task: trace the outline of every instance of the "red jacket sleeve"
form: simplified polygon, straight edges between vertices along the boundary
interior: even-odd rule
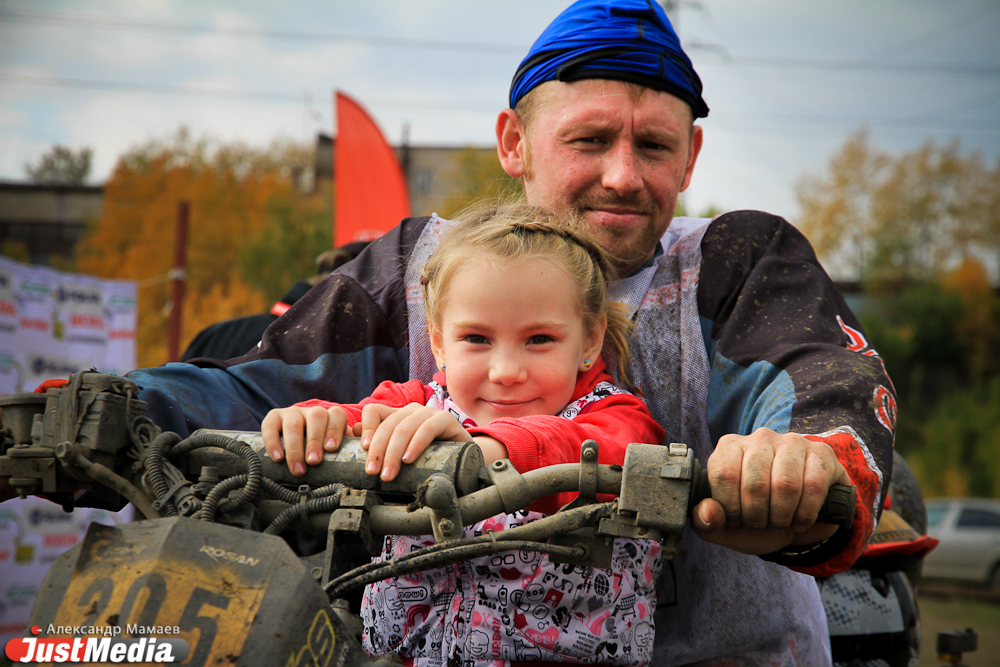
[[[330,402],[320,399],[312,399],[295,404],[295,407],[311,407],[316,406],[326,408],[337,406],[344,408],[348,415],[348,425],[352,426],[361,419],[363,406],[374,403],[394,407],[401,407],[414,402],[424,405],[427,399],[426,387],[418,380],[411,380],[404,383],[397,383],[389,381],[382,382],[375,390],[370,397],[363,399],[359,404],[347,405]]]

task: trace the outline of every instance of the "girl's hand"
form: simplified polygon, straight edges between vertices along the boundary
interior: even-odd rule
[[[401,408],[396,408],[375,404],[366,405],[362,412],[361,431],[362,447],[368,450],[366,473],[373,475],[379,474],[382,480],[391,481],[398,475],[402,463],[410,463],[417,459],[431,442],[437,440],[465,442],[474,439],[450,413],[415,403],[411,403]]]
[[[287,456],[287,465],[293,475],[302,476],[306,471],[304,460],[311,464],[318,464],[322,459],[324,450],[333,452],[338,449],[345,435],[354,435],[348,424],[348,416],[346,411],[338,406],[327,408],[313,406],[311,407],[293,407],[271,410],[261,424],[261,428],[265,449],[274,461],[280,461]],[[284,450],[282,448],[281,436],[283,436]]]

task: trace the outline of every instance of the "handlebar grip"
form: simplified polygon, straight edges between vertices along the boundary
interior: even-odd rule
[[[856,485],[832,484],[816,519],[817,523],[822,523],[848,527],[853,525],[856,507],[857,489]],[[701,467],[696,458],[691,483],[691,492],[689,500],[689,510],[705,499],[711,497],[711,491],[707,471]]]
[[[817,522],[849,527],[853,524],[856,506],[857,489],[856,485],[833,484],[828,490],[827,496],[817,516]]]

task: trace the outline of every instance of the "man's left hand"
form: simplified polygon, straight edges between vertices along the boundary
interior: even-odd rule
[[[704,500],[692,510],[692,527],[702,539],[740,552],[759,555],[780,550],[790,545],[806,545],[820,542],[832,536],[838,530],[836,525],[816,523],[816,518],[831,485],[835,483],[851,485],[851,480],[830,446],[793,433],[780,434],[762,427],[749,436],[727,435],[722,437],[709,459],[707,467],[713,498]]]

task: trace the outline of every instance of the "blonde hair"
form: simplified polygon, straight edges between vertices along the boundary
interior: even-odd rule
[[[615,271],[607,254],[591,234],[578,214],[571,212],[553,212],[528,205],[521,199],[498,201],[494,199],[475,203],[454,216],[458,224],[445,237],[424,267],[421,275],[427,320],[436,326],[441,327],[440,316],[447,285],[457,271],[473,259],[483,255],[497,263],[508,263],[530,258],[542,258],[561,268],[579,289],[577,299],[582,308],[585,331],[589,334],[597,329],[602,318],[607,320],[605,336],[617,353],[621,381],[627,384],[626,371],[629,359],[627,339],[631,325],[625,304],[607,301],[607,284],[615,278]]]

